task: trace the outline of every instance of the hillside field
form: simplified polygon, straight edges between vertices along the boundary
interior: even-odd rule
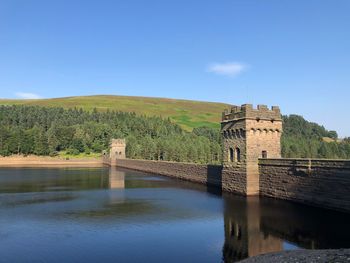
[[[125,112],[134,112],[139,115],[156,116],[160,116],[164,118],[169,118],[174,122],[178,124],[187,131],[191,131],[195,127],[205,126],[214,128],[218,128],[220,126],[221,114],[224,109],[231,107],[228,104],[208,102],[186,100],[159,98],[124,96],[97,95],[95,96],[87,96],[46,99],[29,100],[13,99],[0,99],[0,105],[35,105],[48,107],[81,108],[89,111],[95,108],[99,111],[106,111],[107,109]]]

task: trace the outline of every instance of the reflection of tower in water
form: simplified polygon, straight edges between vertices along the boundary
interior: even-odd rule
[[[225,198],[224,216],[225,238],[225,243],[223,249],[223,256],[224,262],[233,262],[257,255],[271,252],[280,251],[283,249],[283,243],[281,239],[266,234],[261,231],[260,220],[261,220],[260,211],[259,197],[253,197],[245,198],[234,196]]]
[[[115,167],[111,167],[109,171],[109,188],[112,189],[124,189],[125,187],[125,172],[121,171],[118,171]]]
[[[111,167],[109,171],[109,188],[115,191],[109,191],[109,196],[110,204],[113,204],[124,203],[125,201],[124,191],[117,191],[119,190],[123,190],[125,187],[125,172],[121,171],[118,171],[115,167]]]

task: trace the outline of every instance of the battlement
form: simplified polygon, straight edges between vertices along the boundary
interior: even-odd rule
[[[126,146],[126,142],[125,139],[112,139],[111,142],[111,147],[120,147],[120,146],[124,147]]]
[[[230,110],[225,109],[225,110],[222,114],[222,122],[225,122],[233,120],[246,119],[268,120],[275,121],[273,120],[282,121],[280,109],[278,106],[272,106],[270,110],[266,105],[257,105],[257,108],[254,108],[252,104],[245,104],[241,106],[232,106]]]

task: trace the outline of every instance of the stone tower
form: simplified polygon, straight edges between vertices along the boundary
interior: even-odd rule
[[[125,153],[126,144],[125,139],[112,139],[110,146],[110,155],[111,165],[114,166],[116,165],[117,159],[125,159],[126,156]]]
[[[247,195],[255,195],[259,194],[259,177],[258,158],[281,158],[281,146],[280,142],[282,130],[282,120],[279,107],[273,106],[271,110],[265,105],[259,105],[255,110],[251,104],[246,104],[241,106],[233,106],[230,111],[225,110],[222,115],[221,130],[223,141],[223,174],[222,178],[224,187],[228,190],[238,192]]]

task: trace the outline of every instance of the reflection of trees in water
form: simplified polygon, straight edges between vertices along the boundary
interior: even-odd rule
[[[74,194],[70,192],[66,192],[62,193],[58,192],[39,192],[37,193],[33,193],[17,195],[3,195],[1,198],[1,203],[0,201],[1,206],[6,206],[11,207],[20,205],[24,205],[41,204],[53,202],[60,202],[71,201],[77,198],[78,197]]]
[[[5,193],[15,193],[36,192],[53,191],[57,192],[59,191],[82,190],[104,188],[109,184],[106,175],[106,169],[96,168],[29,168],[13,169],[1,168],[0,175],[5,174],[9,176],[0,176],[0,192]]]
[[[254,197],[247,198],[226,194],[224,194],[224,213],[225,243],[223,249],[223,258],[224,262],[234,262],[249,257],[261,254],[283,250],[283,242],[287,241],[303,248],[341,248],[350,246],[350,230],[347,223],[350,222],[350,215],[341,213],[273,199]]]

